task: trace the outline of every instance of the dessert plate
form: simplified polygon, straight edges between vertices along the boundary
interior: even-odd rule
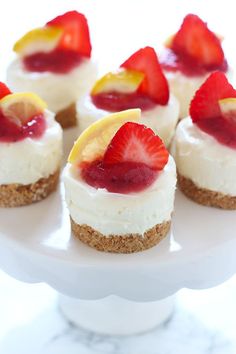
[[[41,202],[30,206],[8,209],[0,209],[0,266],[7,272],[19,280],[30,282],[46,282],[61,293],[66,295],[83,299],[98,299],[113,294],[135,301],[143,301],[160,300],[174,293],[181,288],[204,288],[214,286],[225,280],[234,274],[236,270],[235,250],[236,246],[236,230],[235,226],[236,212],[220,210],[206,207],[196,204],[186,198],[181,192],[177,192],[172,228],[169,236],[158,245],[153,248],[140,253],[132,254],[113,254],[103,253],[90,248],[71,236],[69,216],[65,205],[63,185],[60,190]]]

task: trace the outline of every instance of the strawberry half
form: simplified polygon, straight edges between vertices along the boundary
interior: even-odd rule
[[[158,60],[155,50],[151,47],[146,47],[139,50],[132,55],[120,66],[127,69],[139,71],[145,74],[145,77],[138,90],[138,92],[146,94],[157,103],[163,105],[167,105],[169,98],[169,90],[167,81],[164,75]]]
[[[190,105],[190,115],[194,124],[195,123],[202,130],[215,138],[220,143],[232,148],[236,149],[236,121],[233,112],[231,114],[232,117],[228,117],[228,114],[224,115],[220,107],[219,100],[227,98],[236,98],[236,91],[228,81],[223,72],[213,72],[196,93]]]
[[[73,50],[79,53],[84,56],[89,57],[91,56],[91,52],[92,48],[91,45],[88,25],[86,17],[82,14],[75,11],[71,11],[57,17],[46,24],[48,26],[54,26],[61,27],[65,30],[59,42],[58,47],[60,49],[66,49]]]
[[[206,23],[202,21],[199,17],[193,14],[188,14],[184,19],[180,29],[176,34],[173,39],[170,47],[174,52],[184,59],[189,59],[195,61],[198,65],[202,65],[209,69],[214,70],[223,65],[224,61],[224,53],[219,39],[213,32],[209,30]]]
[[[224,73],[220,72],[213,72],[207,79],[195,94],[190,106],[190,115],[193,121],[196,122],[200,120],[217,117],[221,115],[221,112],[218,100],[230,97],[236,97],[236,91],[228,81]]]
[[[127,122],[117,132],[113,138],[108,146],[103,159],[105,167],[106,165],[128,162],[142,163],[154,170],[162,170],[168,161],[169,154],[162,141],[151,129],[143,125],[131,122]]]
[[[6,96],[12,93],[8,87],[2,82],[0,82],[0,99],[1,99]]]

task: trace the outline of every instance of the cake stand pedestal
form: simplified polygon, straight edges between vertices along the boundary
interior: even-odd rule
[[[162,300],[150,302],[136,302],[124,299],[113,295],[100,300],[80,300],[71,298],[63,295],[59,295],[59,307],[64,315],[69,321],[78,326],[97,333],[113,335],[131,335],[146,332],[161,324],[170,318],[174,309],[175,297],[174,295]]]
[[[168,319],[173,310],[173,295],[181,288],[203,289],[215,286],[226,280],[236,272],[236,259],[235,254],[236,244],[235,211],[226,211],[200,206],[190,201],[179,192],[177,192],[175,211],[173,218],[172,229],[168,237],[155,247],[149,250],[134,254],[111,254],[99,252],[83,244],[71,236],[69,217],[64,201],[63,189],[41,202],[31,206],[9,209],[0,209],[0,267],[9,274],[19,280],[32,283],[44,282],[50,285],[60,293],[60,307],[62,311],[69,320],[80,326],[100,333],[119,334],[132,334],[148,330]]]

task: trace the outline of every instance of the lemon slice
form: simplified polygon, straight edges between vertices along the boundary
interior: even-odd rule
[[[88,162],[93,161],[97,158],[103,156],[106,149],[109,143],[115,134],[122,125],[127,122],[136,122],[140,120],[141,114],[141,109],[131,109],[109,115],[97,121],[88,127],[79,137],[75,143],[71,151],[69,156],[68,161],[73,164],[78,164],[82,162]]]
[[[13,50],[17,53],[23,56],[29,55],[38,52],[49,52],[53,50],[57,45],[62,35],[63,30],[57,27],[45,27],[41,28],[37,28],[27,33],[20,39],[14,44]]]
[[[221,111],[223,115],[224,115],[232,111],[235,111],[236,113],[236,98],[224,98],[226,99],[222,99],[218,101],[220,108]]]
[[[145,76],[143,73],[137,71],[129,70],[124,70],[122,69],[116,72],[110,72],[108,73],[96,82],[91,92],[92,95],[95,95],[99,93],[106,92],[116,91],[124,93],[130,93],[135,92],[143,80]]]
[[[170,48],[172,44],[173,40],[175,36],[175,34],[172,35],[168,36],[170,37],[167,37],[164,43],[164,45],[166,48]]]
[[[31,118],[41,113],[46,109],[47,105],[40,97],[33,93],[17,93],[13,94],[9,94],[0,100],[0,108],[4,116],[14,121],[16,124],[21,125],[27,122]]]

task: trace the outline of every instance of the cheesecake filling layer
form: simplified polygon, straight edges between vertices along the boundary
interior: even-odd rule
[[[176,170],[175,163],[171,155],[167,164],[162,172],[158,176],[155,182],[148,188],[144,191],[136,193],[125,194],[111,193],[104,189],[96,189],[90,186],[83,181],[80,176],[79,171],[76,171],[72,165],[68,163],[64,171],[64,179],[66,194],[66,200],[71,217],[76,224],[89,226],[106,236],[113,235],[126,235],[131,233],[143,235],[148,230],[156,225],[170,220],[174,205],[174,198],[176,182]]]
[[[228,147],[221,144],[213,137],[199,129],[196,124],[193,124],[191,118],[187,117],[180,122],[177,128],[175,137],[174,138],[171,151],[175,159],[178,172],[180,175],[190,179],[199,187],[218,192],[227,195],[236,196],[236,185],[235,181],[236,169],[236,150]]]
[[[40,97],[46,101],[50,110],[57,113],[75,102],[83,95],[90,90],[97,76],[97,65],[92,61],[88,59],[84,59],[76,68],[65,74],[58,74],[47,72],[40,73],[27,71],[24,67],[22,60],[19,58],[12,62],[7,71],[7,82],[12,91],[17,92],[28,91],[37,93]]]
[[[5,184],[21,184],[26,185],[34,183],[42,178],[47,178],[57,170],[60,166],[62,155],[62,131],[60,126],[54,119],[54,114],[49,111],[45,111],[45,116],[47,127],[42,137],[38,139],[26,138],[23,140],[17,142],[7,143],[0,143],[0,185]]]

